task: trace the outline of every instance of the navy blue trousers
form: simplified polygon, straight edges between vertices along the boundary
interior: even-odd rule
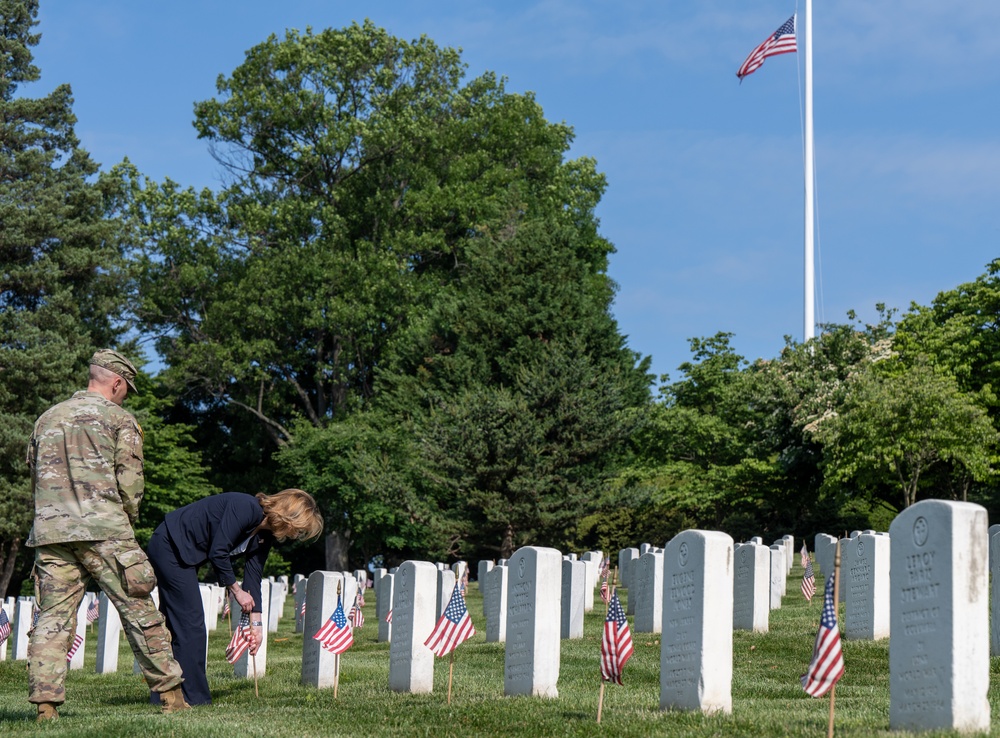
[[[157,578],[159,597],[159,609],[165,617],[166,625],[171,634],[173,655],[182,668],[184,678],[182,689],[185,700],[191,705],[211,704],[211,699],[206,670],[206,657],[207,639],[202,598],[198,578],[198,568],[184,564],[179,558],[165,526],[160,524],[149,541],[147,552]]]

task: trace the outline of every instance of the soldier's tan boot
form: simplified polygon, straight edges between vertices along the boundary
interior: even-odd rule
[[[37,722],[41,722],[58,719],[57,705],[54,702],[37,703]]]
[[[161,712],[165,714],[174,713],[192,708],[184,699],[181,686],[178,686],[170,690],[160,693],[161,707]]]

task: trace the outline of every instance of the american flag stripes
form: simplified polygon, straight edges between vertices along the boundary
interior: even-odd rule
[[[353,645],[353,633],[344,612],[341,598],[338,593],[338,600],[336,608],[330,617],[313,637],[316,640],[320,641],[323,648],[334,654],[341,654]]]
[[[9,618],[4,610],[0,607],[0,644],[3,644],[6,639],[10,636],[11,630],[11,626]]]
[[[737,71],[737,75],[740,80],[757,70],[764,62],[766,58],[776,55],[797,52],[795,29],[795,15],[793,15],[770,36],[750,53]]]
[[[816,638],[812,660],[806,672],[801,678],[802,685],[805,691],[812,696],[819,697],[827,693],[843,675],[845,668],[842,651],[834,597],[834,583],[835,577],[831,575],[827,578],[824,597],[824,601],[819,630]]]
[[[613,592],[611,598],[605,622],[601,645],[601,675],[603,680],[622,684],[622,672],[626,663],[632,655],[634,650],[626,616],[619,599],[617,592]]]
[[[601,599],[606,603],[610,601],[610,596],[608,584],[608,580],[610,565],[610,561],[609,557],[604,557],[599,569],[599,575],[602,579],[600,590]]]
[[[222,612],[221,617],[227,617],[230,613],[230,600],[228,596],[225,596],[224,606]]]
[[[808,549],[806,544],[804,542],[800,551],[800,565],[804,568],[810,560]]]
[[[96,621],[99,617],[99,598],[95,598],[91,604],[88,608],[86,615],[88,623],[92,623]]]
[[[386,615],[385,620],[386,623],[391,623],[392,621],[392,614],[393,612],[391,608],[390,608]]]
[[[460,644],[475,634],[475,629],[472,623],[460,586],[456,584],[449,602],[430,635],[424,643],[438,657],[446,655],[452,651]]]
[[[354,628],[361,628],[364,624],[364,616],[362,610],[362,606],[364,605],[364,601],[359,592],[355,602],[350,611],[348,618]]]
[[[811,602],[811,600],[815,593],[815,579],[814,572],[811,561],[807,559],[805,572],[801,584],[801,591],[806,600]]]
[[[226,656],[227,660],[230,664],[234,664],[249,648],[252,643],[250,632],[250,618],[248,613],[242,613],[240,620],[226,649]]]
[[[83,643],[83,637],[79,634],[75,634],[73,641],[67,653],[66,657],[67,661],[71,661],[75,654]]]

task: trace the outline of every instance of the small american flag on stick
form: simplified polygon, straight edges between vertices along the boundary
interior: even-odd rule
[[[67,653],[66,657],[67,661],[71,661],[75,654],[78,650],[82,644],[84,639],[80,634],[75,634],[73,641]]]
[[[430,635],[424,643],[438,657],[446,655],[452,651],[460,644],[475,634],[475,629],[469,615],[465,600],[460,587],[456,584],[449,602]]]
[[[364,603],[359,591],[355,603],[351,608],[348,619],[349,619],[353,627],[358,628],[362,627],[364,624],[364,616],[362,610]]]
[[[622,673],[624,666],[633,654],[634,650],[626,616],[619,599],[617,592],[613,592],[609,605],[607,616],[605,622],[601,645],[601,675],[603,680],[622,684]]]
[[[226,649],[226,656],[227,660],[230,664],[234,664],[249,648],[252,642],[250,634],[250,618],[248,613],[242,613],[240,620]]]
[[[341,598],[338,593],[338,601],[335,610],[320,629],[313,637],[316,640],[320,641],[323,648],[334,654],[341,654],[353,645],[353,632],[344,612]]]
[[[811,602],[811,600],[815,593],[815,577],[811,561],[807,560],[805,572],[801,584],[801,591],[806,600]]]
[[[827,579],[825,588],[824,601],[819,630],[816,638],[812,660],[806,672],[800,679],[805,692],[812,696],[819,697],[827,693],[843,675],[845,668],[834,599],[835,576],[831,575]]]
[[[95,598],[88,608],[86,615],[88,624],[93,623],[99,618],[99,598]]]

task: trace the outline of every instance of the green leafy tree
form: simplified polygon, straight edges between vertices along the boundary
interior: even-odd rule
[[[978,394],[980,401],[986,404],[996,424],[1000,409],[996,393],[1000,383],[1000,258],[987,265],[987,271],[972,282],[960,285],[954,289],[939,293],[929,307],[914,305],[901,322],[893,345],[904,361],[929,361],[944,367],[953,375],[963,391]]]
[[[86,361],[96,347],[114,345],[125,326],[117,321],[127,294],[127,279],[123,273],[117,223],[109,216],[116,206],[118,193],[111,179],[94,179],[99,168],[80,147],[74,132],[73,98],[69,86],[60,85],[44,98],[21,97],[20,87],[41,78],[30,51],[41,38],[32,32],[39,9],[35,0],[0,0],[0,265],[0,522],[0,598],[4,595],[15,573],[16,561],[30,524],[30,486],[25,460],[26,444],[34,419],[50,405],[69,396],[86,378]]]
[[[467,544],[471,500],[486,489],[476,455],[459,471],[431,445],[401,443],[397,429],[458,443],[447,423],[463,420],[454,400],[467,397],[503,415],[504,392],[544,427],[545,497],[531,526],[518,513],[517,534],[563,535],[565,511],[540,524],[556,495],[582,488],[583,470],[597,471],[624,432],[617,410],[646,401],[646,376],[608,314],[614,286],[605,273],[612,246],[598,235],[594,210],[605,185],[591,160],[563,161],[573,136],[568,126],[548,123],[531,95],[511,95],[491,73],[466,82],[459,53],[422,38],[407,43],[366,22],[343,29],[275,36],[248,51],[245,63],[218,83],[219,98],[197,104],[195,125],[231,176],[231,185],[217,194],[182,191],[170,182],[157,186],[123,169],[122,178],[130,187],[140,275],[140,318],[158,338],[158,350],[170,366],[166,374],[203,433],[256,450],[266,437],[282,464],[281,479],[296,473],[323,501],[332,521],[328,545],[339,551],[352,540],[367,549],[374,520],[393,546],[414,545],[418,523],[450,552]],[[566,373],[551,385],[566,388],[571,379],[583,382],[563,408],[542,390],[557,368]],[[385,494],[395,489],[400,511],[384,519]],[[558,410],[569,424],[564,432],[544,416]],[[429,473],[428,482],[417,484],[408,465]],[[337,462],[321,457],[323,448],[345,452]],[[411,503],[417,493],[433,498],[423,506]]]
[[[998,437],[984,409],[971,397],[961,392],[954,377],[938,368],[924,364],[906,366],[897,361],[890,360],[859,372],[850,379],[843,402],[835,414],[818,424],[816,432],[824,447],[828,482],[872,488],[891,482],[904,507],[914,504],[930,470],[939,465],[950,465],[952,473],[983,481],[992,477],[991,454]]]
[[[816,339],[802,345],[789,342],[778,358],[748,365],[730,346],[730,333],[692,340],[692,360],[681,365],[682,379],[661,388],[661,399],[647,413],[647,420],[633,438],[633,458],[617,479],[616,491],[643,501],[644,518],[663,522],[658,532],[666,539],[688,526],[721,528],[738,538],[790,531],[802,535],[835,523],[843,512],[854,522],[872,510],[869,498],[835,485],[824,485],[822,446],[812,434],[816,424],[833,415],[843,400],[846,382],[863,367],[890,354],[893,314],[880,306],[880,319],[875,325],[828,324]]]

